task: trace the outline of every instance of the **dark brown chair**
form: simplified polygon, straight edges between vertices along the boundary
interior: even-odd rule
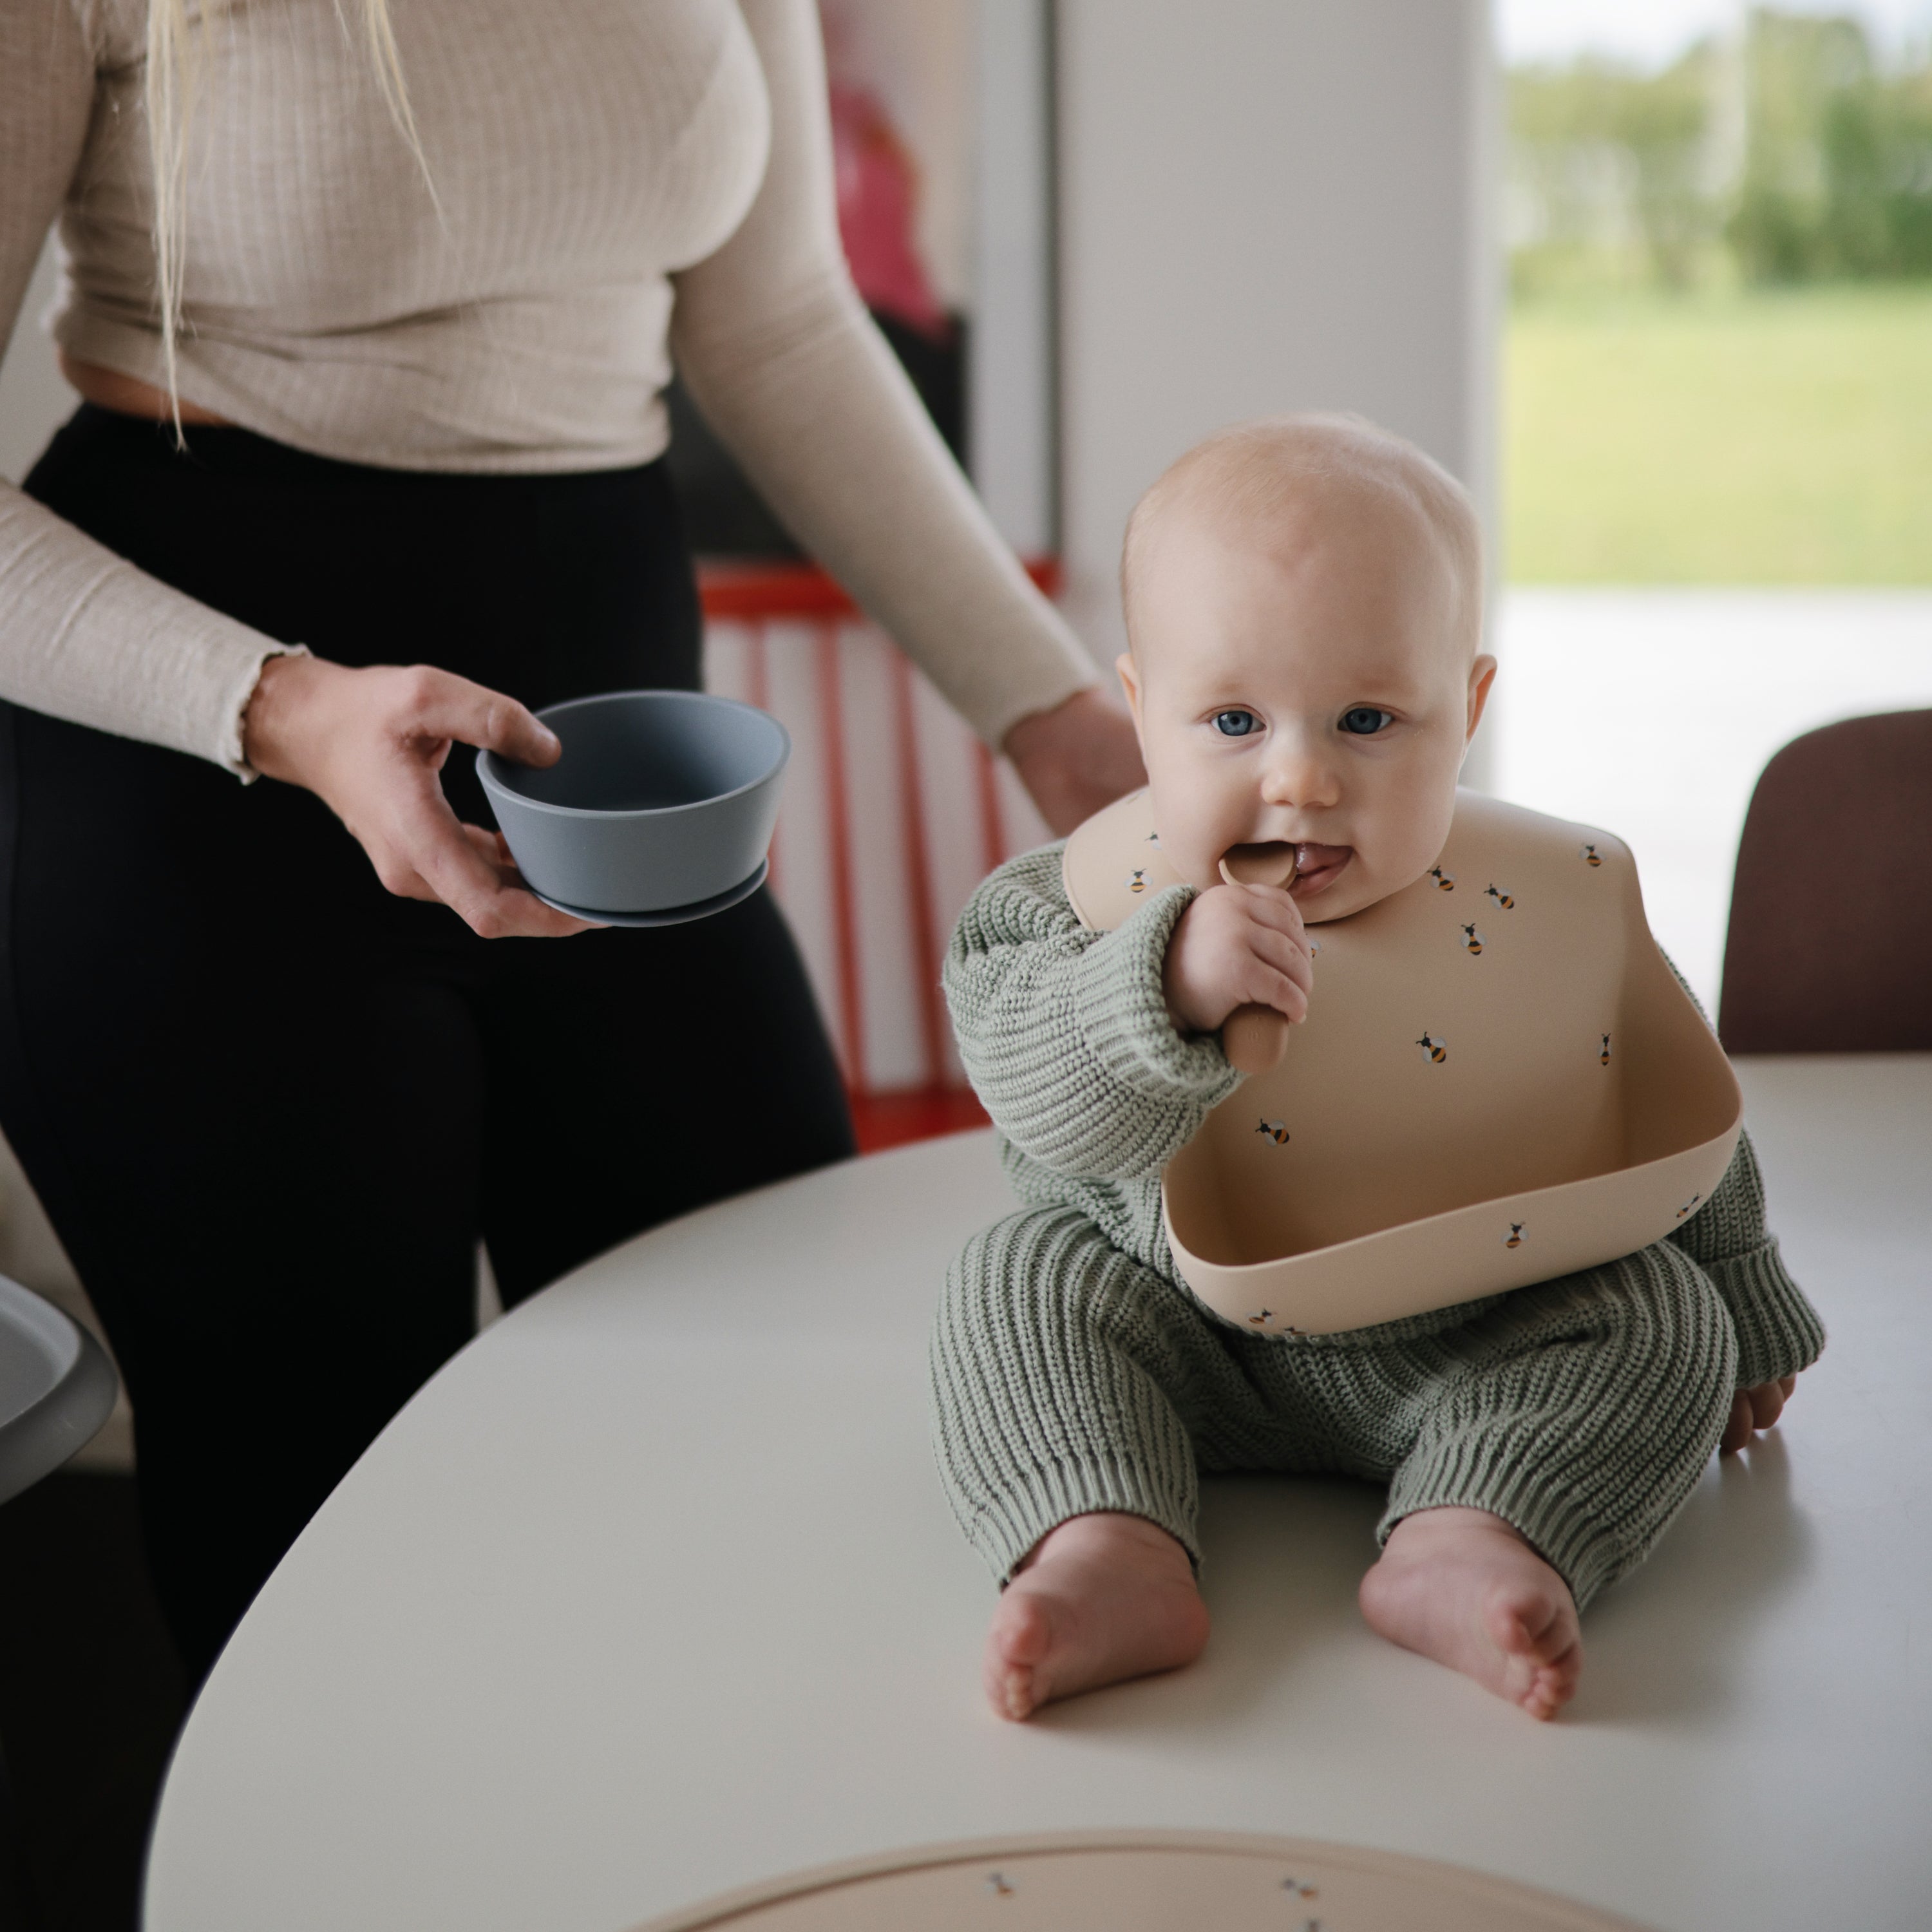
[[[1932,1050],[1932,710],[1858,718],[1810,732],[1780,750],[1761,776],[1749,807],[1738,854],[1725,956],[1718,1028],[1724,1046],[1734,1054]]]

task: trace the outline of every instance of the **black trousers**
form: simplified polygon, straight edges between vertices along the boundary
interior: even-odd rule
[[[202,1673],[270,1570],[330,1490],[402,1403],[472,1332],[474,1244],[483,1238],[508,1304],[628,1235],[708,1202],[849,1155],[853,1142],[834,1060],[788,930],[766,893],[710,920],[658,931],[605,929],[564,940],[478,940],[447,909],[391,897],[346,830],[313,794],[268,781],[249,786],[195,758],[0,704],[0,1119],[106,1323],[136,1404],[142,1516],[157,1588],[189,1671]],[[185,454],[154,427],[85,406],[52,441],[26,486],[35,497],[144,569],[272,635],[347,664],[432,662],[538,705],[604,688],[697,686],[700,624],[692,571],[664,466],[565,476],[468,477],[386,472],[304,455],[241,430],[194,430]],[[458,748],[443,778],[459,816],[490,824],[467,753]]]

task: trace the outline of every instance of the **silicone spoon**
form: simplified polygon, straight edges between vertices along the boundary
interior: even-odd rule
[[[1222,1047],[1228,1060],[1237,1070],[1250,1076],[1266,1071],[1278,1064],[1286,1048],[1290,1022],[1276,1009],[1261,1003],[1238,1007],[1222,1024]],[[1292,886],[1297,875],[1296,846],[1281,841],[1238,845],[1229,848],[1220,861],[1220,875],[1229,884]]]

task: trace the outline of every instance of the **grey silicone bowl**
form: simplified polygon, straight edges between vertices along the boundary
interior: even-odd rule
[[[781,724],[765,712],[733,700],[682,691],[612,692],[560,704],[536,714],[561,740],[561,758],[544,770],[515,765],[488,751],[478,753],[477,772],[518,866],[529,884],[546,898],[584,911],[646,914],[688,906],[729,892],[763,862],[776,818],[790,741]]]

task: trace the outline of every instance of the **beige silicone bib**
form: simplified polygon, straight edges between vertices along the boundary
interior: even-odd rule
[[[1250,1080],[1215,1111],[1162,1177],[1165,1222],[1178,1270],[1198,1298],[1222,1318],[1262,1332],[1313,1334],[1358,1328],[1526,1285],[1620,1257],[1657,1241],[1696,1210],[1724,1174],[1740,1131],[1741,1094],[1728,1061],[1652,939],[1628,849],[1608,836],[1463,791],[1439,864],[1416,884],[1348,919],[1310,926],[1316,970],[1310,1010],[1276,1067]],[[1111,931],[1177,877],[1162,857],[1144,792],[1097,814],[1069,841],[1062,871],[1070,903],[1085,926]]]

